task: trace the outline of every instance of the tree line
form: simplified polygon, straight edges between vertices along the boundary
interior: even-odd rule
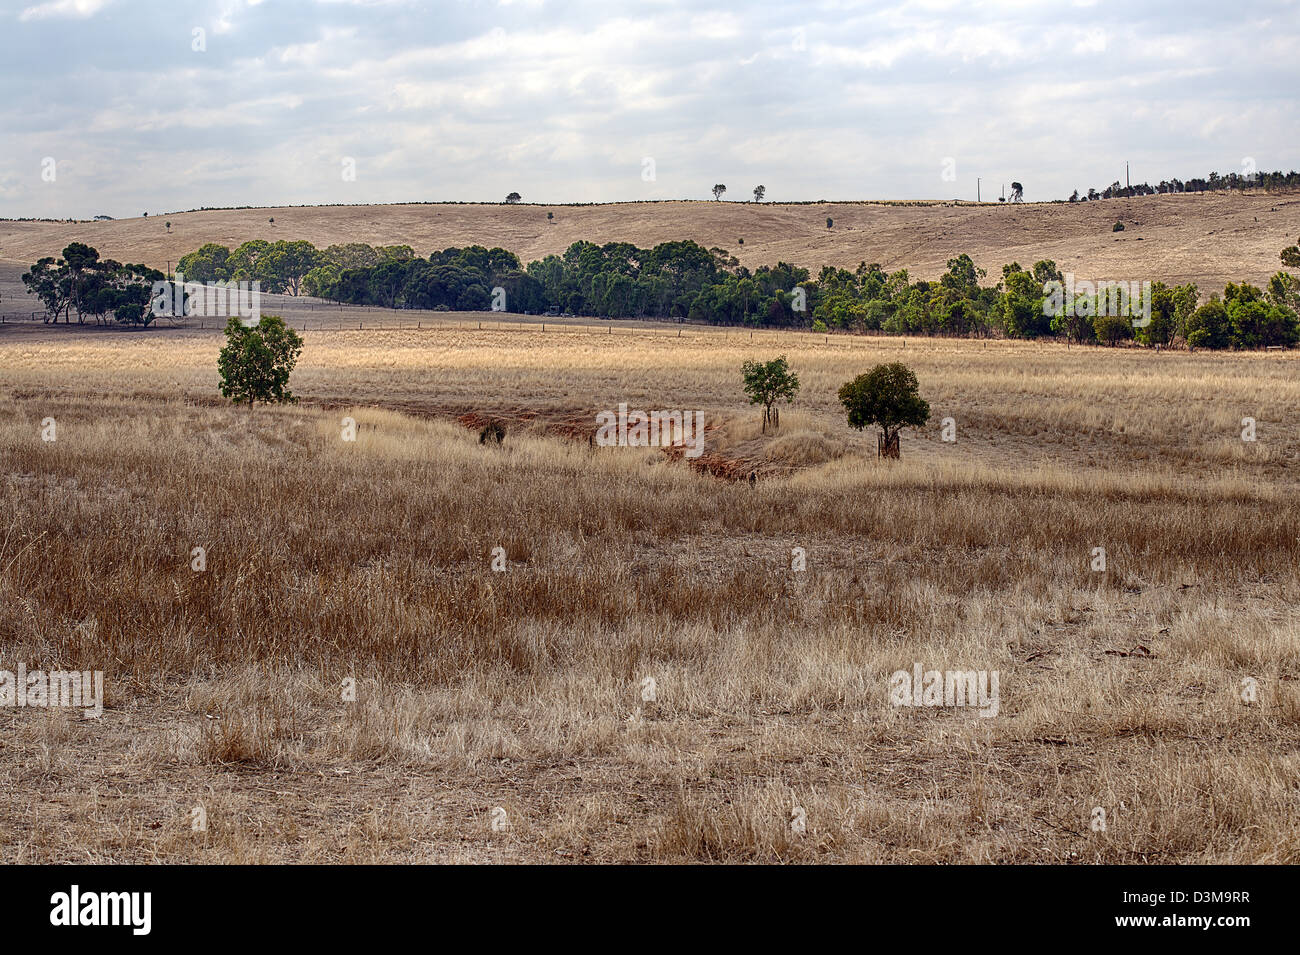
[[[1075,189],[1068,202],[1089,201],[1122,197],[1191,192],[1208,192],[1245,189],[1262,189],[1269,191],[1300,188],[1300,173],[1293,170],[1285,174],[1280,171],[1221,175],[1217,172],[1212,172],[1205,178],[1196,177],[1185,181],[1175,178],[1161,181],[1154,186],[1145,182],[1134,185],[1123,185],[1117,180],[1101,191],[1090,187],[1083,196]]]
[[[825,266],[814,280],[807,269],[785,263],[750,270],[721,248],[706,249],[692,240],[665,242],[646,250],[629,243],[575,242],[565,251],[523,265],[512,251],[482,246],[452,247],[419,258],[410,246],[332,245],[322,250],[305,241],[254,240],[232,250],[212,242],[181,258],[176,271],[188,282],[260,281],[262,291],[312,295],[343,304],[456,311],[494,310],[530,314],[564,314],[606,318],[673,318],[732,326],[977,337],[1059,338],[1075,342],[1113,344],[1132,338],[1149,345],[1244,349],[1300,342],[1300,278],[1282,270],[1261,287],[1233,283],[1204,300],[1197,286],[1149,282],[1142,322],[1134,323],[1137,312],[1117,314],[1111,294],[1083,283],[1071,288],[1053,260],[1004,265],[996,283],[964,253],[951,259],[938,280],[913,280],[905,268],[888,273],[881,265],[862,263],[855,270]],[[104,260],[90,246],[73,242],[60,259],[44,258],[22,280],[46,305],[47,317],[76,314],[132,324],[149,324],[149,287],[164,276],[156,270]],[[1300,253],[1294,245],[1282,254],[1283,265],[1300,269]],[[1053,300],[1051,289],[1064,284],[1072,294]]]
[[[492,308],[517,313],[555,312],[601,318],[676,318],[720,325],[913,335],[1032,338],[1055,337],[1075,342],[1111,344],[1134,338],[1146,345],[1239,348],[1291,345],[1300,341],[1300,279],[1279,270],[1262,289],[1246,283],[1232,284],[1203,300],[1197,285],[1149,282],[1149,314],[1117,313],[1110,292],[1087,288],[1052,307],[1048,286],[1066,279],[1052,260],[1040,260],[1029,270],[1014,262],[1003,267],[1001,281],[986,283],[987,274],[966,253],[952,258],[938,280],[913,280],[905,268],[889,273],[878,264],[861,263],[855,271],[825,266],[814,280],[807,269],[785,263],[748,270],[724,250],[685,240],[643,249],[629,243],[574,242],[565,252],[522,265],[516,255],[500,248],[451,248],[417,259],[406,246],[386,249],[332,246],[302,281],[305,291],[341,303],[402,308],[477,310]]]

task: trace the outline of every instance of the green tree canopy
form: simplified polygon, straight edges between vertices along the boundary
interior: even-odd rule
[[[182,256],[177,265],[177,270],[187,281],[206,282],[226,281],[229,277],[229,262],[231,253],[229,249],[216,243],[207,243],[195,251]]]
[[[779,428],[779,409],[775,406],[778,401],[792,402],[800,387],[798,376],[790,369],[784,355],[767,362],[746,361],[742,366],[743,387],[752,404],[764,404],[763,428],[765,432],[769,423],[775,428]]]
[[[1296,244],[1285,248],[1281,253],[1281,261],[1286,267],[1300,269],[1300,239],[1298,239]]]
[[[296,401],[288,389],[288,380],[302,348],[302,338],[278,316],[267,315],[255,326],[247,326],[239,317],[230,317],[225,329],[226,343],[219,354],[218,367],[221,378],[221,394],[237,403],[248,402],[251,408],[258,400],[264,403],[283,403]]]
[[[838,396],[846,411],[849,425],[859,431],[874,425],[881,430],[879,446],[881,456],[897,458],[899,454],[898,435],[903,427],[921,427],[928,421],[930,412],[929,404],[920,397],[918,380],[913,372],[903,363],[879,364],[869,372],[859,376],[839,389]]]

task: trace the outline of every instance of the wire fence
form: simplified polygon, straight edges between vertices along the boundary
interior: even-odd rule
[[[595,320],[591,322],[539,321],[535,320],[458,320],[439,317],[445,313],[423,310],[414,321],[385,321],[380,318],[313,322],[299,315],[281,315],[287,325],[300,332],[389,331],[548,331],[579,332],[608,336],[639,333],[667,337],[682,338],[685,330],[698,330],[711,334],[753,340],[755,331],[695,323],[666,322],[632,324],[614,320]],[[105,320],[66,321],[61,317],[56,321],[40,311],[0,313],[0,324],[44,324],[62,327],[89,327],[137,329],[141,326],[128,326]],[[151,327],[182,330],[221,331],[226,327],[228,316],[203,316],[177,320],[165,317],[155,319]],[[293,303],[297,311],[367,311],[398,315],[411,311],[373,306],[331,305],[317,309],[310,303]],[[758,331],[767,333],[792,330],[763,329]]]
[[[825,344],[846,343],[846,339],[879,337],[871,335],[832,335],[803,328],[768,328],[754,329],[674,319],[605,319],[567,315],[527,315],[503,318],[520,314],[495,311],[480,313],[493,318],[473,319],[453,318],[467,313],[427,309],[418,310],[332,302],[276,293],[261,293],[261,313],[278,315],[297,332],[390,331],[517,331],[585,333],[609,336],[638,334],[684,339],[684,332],[695,331],[729,340],[755,341],[756,332],[764,341],[773,336],[791,336],[821,339]],[[42,324],[139,330],[141,326],[124,326],[110,319],[51,319],[42,309],[0,312],[0,324]],[[198,315],[179,320],[166,316],[155,318],[150,328],[220,332],[225,328],[229,315]]]

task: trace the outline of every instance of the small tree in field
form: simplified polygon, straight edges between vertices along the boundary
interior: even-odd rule
[[[765,363],[746,360],[742,367],[743,387],[752,404],[764,404],[763,430],[765,433],[770,422],[774,429],[779,428],[779,408],[774,406],[783,398],[787,403],[792,402],[800,387],[799,378],[789,368],[785,357],[781,356]]]
[[[219,353],[218,368],[221,378],[221,394],[238,404],[247,401],[251,407],[259,400],[265,403],[290,403],[296,401],[288,389],[288,380],[302,348],[302,338],[278,316],[263,316],[257,326],[246,326],[239,317],[230,317],[225,330],[227,343]]]
[[[849,425],[859,431],[874,424],[881,429],[878,444],[878,456],[896,459],[900,457],[899,433],[904,426],[921,427],[928,421],[930,411],[928,403],[919,396],[917,376],[903,363],[878,364],[871,372],[861,375],[841,387],[838,393],[839,400],[846,410]]]

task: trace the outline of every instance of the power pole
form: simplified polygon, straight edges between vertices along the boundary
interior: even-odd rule
[[[1129,163],[1130,162],[1126,161],[1126,192],[1131,193],[1131,186],[1129,172]]]
[[[981,178],[977,177],[977,203],[981,202],[980,197],[980,179]]]

